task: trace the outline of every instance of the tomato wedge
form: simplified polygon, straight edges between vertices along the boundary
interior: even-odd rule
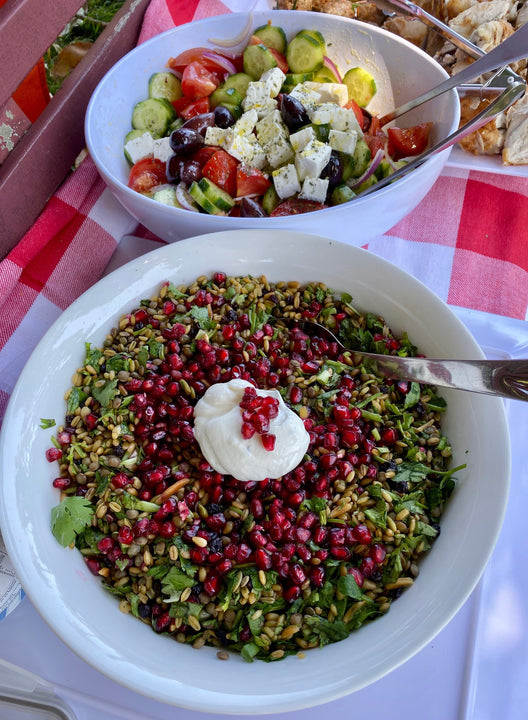
[[[271,182],[267,176],[259,169],[242,164],[237,166],[236,175],[236,196],[241,197],[249,195],[263,195],[266,190],[270,187]]]
[[[406,128],[402,128],[392,127],[387,129],[388,139],[388,153],[396,160],[404,157],[417,155],[424,151],[429,141],[429,136],[433,123],[429,122]]]
[[[237,72],[242,70],[242,55],[232,55],[226,52],[223,52],[217,49],[213,50],[205,47],[197,47],[184,51],[174,58],[170,58],[167,64],[168,67],[177,72],[182,73],[187,65],[193,62],[198,61],[208,70],[215,73],[225,73],[225,65],[221,59],[225,59],[231,62],[235,67]],[[219,57],[215,61],[215,56]]]
[[[184,96],[172,102],[172,104],[175,109],[178,116],[186,120],[187,120],[197,115],[209,112],[210,106],[208,97],[204,97],[197,100],[193,100],[188,97]]]
[[[188,64],[183,72],[181,80],[181,86],[183,95],[191,99],[199,99],[211,95],[220,83],[219,78],[198,61],[195,61]]]
[[[202,168],[202,175],[210,180],[221,188],[231,196],[235,196],[237,189],[237,169],[238,163],[236,159],[220,148],[212,156]]]
[[[302,199],[296,199],[286,200],[277,206],[270,215],[270,217],[279,217],[300,214],[314,211],[324,209],[329,206],[322,203],[310,200]]]
[[[359,125],[362,130],[365,131],[365,116],[362,110],[355,100],[351,99],[343,106],[347,109],[353,110]]]
[[[155,186],[166,183],[167,179],[165,169],[165,163],[160,160],[153,158],[143,158],[133,165],[130,171],[128,183],[128,187],[137,192],[142,193],[148,192]]]
[[[199,162],[201,169],[206,164],[219,149],[217,146],[204,145],[192,155],[192,160]]]

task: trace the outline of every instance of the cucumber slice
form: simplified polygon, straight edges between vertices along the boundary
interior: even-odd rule
[[[286,56],[289,68],[292,73],[305,73],[314,72],[323,66],[324,50],[317,40],[308,35],[299,33],[290,42],[287,47]]]
[[[207,199],[220,211],[224,213],[232,209],[236,201],[225,191],[207,178],[204,177],[198,181],[198,185]]]
[[[323,65],[314,75],[313,81],[321,83],[338,83],[340,82],[331,69]]]
[[[228,88],[234,88],[243,98],[246,94],[249,83],[253,81],[253,77],[244,72],[240,72],[232,75],[227,78],[223,84],[223,87]]]
[[[169,71],[155,73],[150,77],[148,85],[149,98],[166,98],[170,103],[182,97],[183,93],[181,87],[181,80]]]
[[[279,53],[284,54],[287,44],[287,38],[285,32],[281,27],[268,24],[256,29],[253,34],[259,38],[266,47],[276,49]]]
[[[358,137],[354,151],[354,154],[351,156],[343,154],[341,156],[344,162],[343,175],[343,180],[345,182],[351,178],[356,178],[361,176],[366,170],[372,158],[371,152],[367,144],[364,139]]]
[[[132,128],[145,130],[158,135],[158,137],[164,136],[169,126],[176,116],[175,110],[171,103],[164,98],[150,98],[137,103],[133,110],[132,117]]]
[[[173,207],[181,208],[182,206],[178,201],[176,195],[176,187],[172,186],[166,186],[154,191],[151,197],[154,200]]]
[[[349,98],[355,100],[360,107],[366,107],[377,92],[377,86],[374,77],[367,71],[360,67],[355,67],[347,71],[343,78],[343,83],[347,86]]]
[[[244,50],[243,57],[243,67],[246,74],[250,75],[252,79],[258,80],[264,72],[277,66],[277,62],[268,48],[260,44],[258,45],[250,45]]]
[[[297,35],[305,35],[315,40],[324,50],[325,55],[326,53],[326,42],[323,36],[320,31],[313,29],[302,29]]]
[[[205,194],[196,181],[193,181],[188,190],[189,193],[196,202],[206,213],[216,215],[225,215],[225,212],[221,210],[208,199]]]
[[[345,203],[351,200],[355,195],[354,191],[345,184],[340,184],[332,191],[331,196],[331,204],[336,205]]]
[[[262,198],[262,206],[265,212],[270,215],[276,207],[280,204],[281,200],[276,191],[273,185],[272,185],[267,188]]]
[[[287,73],[284,81],[283,86],[291,89],[297,85],[309,81],[315,80],[315,76],[313,72],[308,73]]]
[[[241,94],[233,87],[225,87],[225,85],[221,85],[212,93],[209,99],[211,109],[213,109],[219,105],[226,105],[226,104],[239,106],[245,96]]]

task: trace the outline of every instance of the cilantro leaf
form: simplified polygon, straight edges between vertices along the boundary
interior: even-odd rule
[[[58,505],[51,509],[51,529],[54,536],[62,546],[66,547],[75,541],[76,536],[91,524],[94,511],[90,501],[80,496],[71,496],[66,498]]]
[[[243,659],[247,662],[253,662],[253,658],[256,656],[259,651],[259,647],[255,643],[251,642],[243,645],[241,649],[241,655]]]
[[[306,623],[311,626],[314,635],[318,637],[321,648],[322,647],[327,644],[339,641],[346,638],[350,633],[350,632],[347,626],[343,621],[337,620],[333,622],[328,621],[327,619],[319,616],[306,617]]]
[[[409,390],[405,397],[404,406],[407,409],[414,406],[418,403],[421,393],[420,386],[417,382],[412,382],[410,386]]]
[[[201,307],[193,305],[190,311],[190,315],[197,323],[202,330],[209,331],[215,328],[216,324],[210,317],[207,307]]]
[[[110,406],[112,401],[116,396],[118,380],[116,379],[106,381],[100,386],[93,386],[92,393],[94,398],[99,402],[102,407],[106,407]]]
[[[55,420],[53,419],[49,419],[41,418],[40,428],[44,429],[48,429],[55,426],[56,424]]]
[[[99,360],[103,357],[101,350],[96,347],[92,348],[91,343],[85,342],[85,349],[86,350],[85,357],[85,366],[89,365],[95,369],[97,369],[99,365]]]
[[[352,574],[347,574],[347,575],[340,577],[337,583],[337,588],[342,594],[355,600],[360,600],[363,598],[363,594],[357,583],[355,579]]]
[[[179,593],[188,587],[193,587],[195,583],[194,579],[189,577],[177,567],[172,567],[162,580],[162,593],[165,595],[171,596],[175,593]]]

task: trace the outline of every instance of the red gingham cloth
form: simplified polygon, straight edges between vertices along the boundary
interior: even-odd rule
[[[528,308],[528,178],[514,177],[456,169],[448,167],[417,209],[390,231],[367,244],[369,250],[390,260],[420,279],[449,304],[525,320]],[[27,357],[50,325],[71,302],[99,279],[123,236],[131,234],[161,242],[136,223],[105,187],[89,157],[66,181],[50,201],[38,220],[0,266],[0,423],[10,394]],[[139,43],[174,26],[209,16],[236,11],[270,9],[275,4],[270,0],[152,0],[145,15]]]

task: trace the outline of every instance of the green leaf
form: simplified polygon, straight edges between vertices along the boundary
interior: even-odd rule
[[[384,568],[382,577],[383,583],[391,583],[396,581],[399,577],[403,570],[401,553],[402,547],[400,546],[390,553],[388,557]]]
[[[188,295],[180,291],[173,283],[169,283],[168,287],[167,288],[168,292],[173,299],[182,299],[188,297]]]
[[[352,574],[347,574],[347,575],[340,577],[337,584],[337,588],[342,594],[355,600],[360,600],[363,598],[363,594],[357,583],[354,578]]]
[[[338,620],[331,622],[320,616],[312,616],[306,618],[306,622],[311,628],[314,635],[318,637],[319,641],[321,647],[328,644],[342,640],[349,636],[350,632],[346,624],[342,621]]]
[[[106,360],[106,370],[111,371],[118,372],[122,370],[128,370],[130,361],[130,359],[128,356],[121,353],[117,353]]]
[[[360,604],[347,624],[348,630],[355,630],[365,623],[365,621],[380,614],[377,604],[373,600],[369,600],[361,604]]]
[[[160,507],[158,504],[147,501],[140,500],[136,497],[125,491],[120,497],[120,501],[123,506],[128,509],[137,510],[141,512],[156,512]]]
[[[270,316],[264,309],[257,309],[255,305],[254,305],[249,308],[247,312],[250,323],[250,333],[252,334],[263,327],[263,326],[268,320]]]
[[[140,366],[144,368],[149,359],[149,355],[147,346],[143,345],[139,350],[136,356],[136,359]]]
[[[72,387],[69,395],[67,401],[67,414],[73,414],[77,408],[81,407],[88,396],[89,395],[78,387]]]
[[[91,344],[87,342],[85,345],[86,352],[85,357],[85,366],[90,365],[96,370],[99,368],[99,362],[103,355],[100,349],[96,347],[92,348]]]
[[[201,307],[193,305],[190,311],[190,315],[197,323],[202,330],[209,331],[216,327],[216,323],[210,318],[209,313],[206,307]]]
[[[109,407],[116,395],[118,381],[115,377],[113,380],[106,380],[102,386],[92,386],[92,395],[100,404],[104,408]]]
[[[45,419],[41,418],[40,428],[44,429],[48,429],[55,426],[56,424],[55,420],[53,419]]]
[[[148,347],[149,353],[151,359],[163,359],[164,355],[164,345],[158,341],[154,339],[150,339],[148,343]]]
[[[59,543],[65,547],[74,542],[77,535],[83,531],[91,523],[94,512],[94,509],[90,502],[83,497],[79,496],[71,496],[66,498],[58,505],[51,509],[51,525],[52,533]]]
[[[254,658],[259,651],[259,647],[253,642],[250,642],[243,645],[241,649],[241,655],[243,659],[247,662],[252,663]]]
[[[416,405],[420,399],[421,392],[419,383],[412,382],[408,392],[405,397],[404,406],[407,409]]]
[[[364,512],[365,516],[378,527],[382,528],[386,528],[387,524],[387,507],[385,501],[381,498],[379,498],[376,503],[375,507],[366,509]]]
[[[162,580],[162,593],[165,595],[171,596],[176,592],[180,592],[189,587],[193,587],[195,583],[194,579],[190,578],[177,567],[172,567]]]

